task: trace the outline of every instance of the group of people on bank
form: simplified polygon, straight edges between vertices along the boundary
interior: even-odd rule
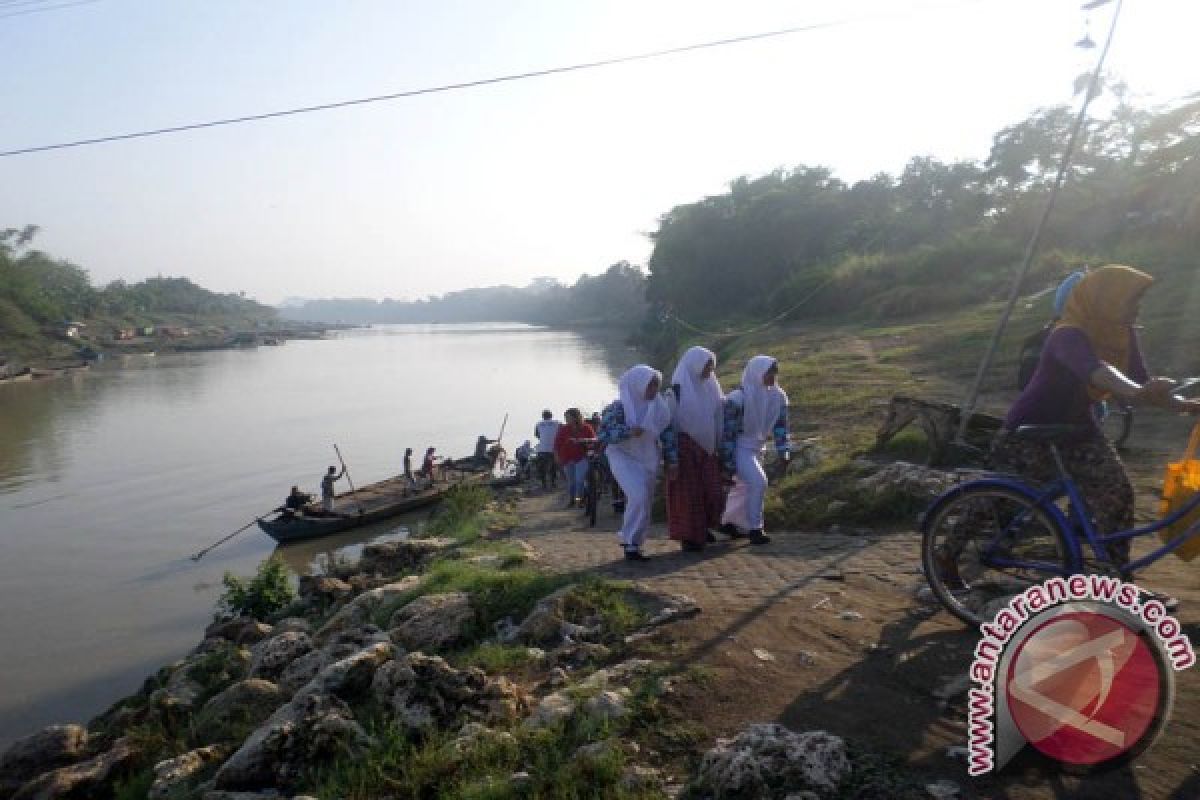
[[[697,346],[685,351],[672,374],[670,385],[664,386],[662,373],[644,363],[630,368],[618,380],[618,397],[588,421],[577,408],[568,409],[561,424],[547,410],[534,430],[538,442],[535,463],[544,488],[554,488],[557,466],[567,479],[568,508],[580,501],[586,488],[588,444],[600,443],[609,469],[623,496],[619,539],[627,560],[646,560],[643,549],[660,475],[664,470],[669,535],[685,550],[697,552],[716,539],[716,533],[762,545],[769,542],[762,519],[768,479],[761,460],[766,444],[771,444],[785,463],[790,456],[787,395],[778,385],[778,361],[762,354],[746,363],[741,385],[726,395],[716,375],[716,355],[710,350]],[[532,457],[530,441],[517,450],[518,461]]]

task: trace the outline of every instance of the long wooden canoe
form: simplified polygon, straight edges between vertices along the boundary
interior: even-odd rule
[[[259,527],[278,542],[285,543],[314,538],[356,528],[435,504],[455,487],[468,484],[491,485],[492,479],[486,475],[468,475],[457,481],[438,483],[426,489],[414,492],[408,489],[406,481],[401,477],[392,478],[335,496],[333,516],[292,514],[280,511],[258,521]]]

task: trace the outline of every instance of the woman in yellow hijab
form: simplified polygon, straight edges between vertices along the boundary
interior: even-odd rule
[[[1013,433],[1023,425],[1062,425],[1071,427],[1055,440],[1064,464],[1081,490],[1100,534],[1133,527],[1134,490],[1115,448],[1103,437],[1094,409],[1097,401],[1113,395],[1128,402],[1193,413],[1200,413],[1200,401],[1181,400],[1170,393],[1175,381],[1148,376],[1134,327],[1142,298],[1153,282],[1152,276],[1128,266],[1108,265],[1089,272],[1072,288],[1059,321],[1045,342],[1036,371],[1008,413],[1004,426],[993,443],[990,459],[997,470],[1019,474],[1035,482],[1049,482],[1059,477],[1047,443],[1020,438]],[[948,542],[938,564],[944,578],[959,584],[954,543]],[[1113,561],[1121,568],[1129,562],[1129,539],[1108,546]]]

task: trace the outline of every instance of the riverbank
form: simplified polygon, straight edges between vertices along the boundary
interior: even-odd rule
[[[91,318],[57,327],[27,331],[22,336],[12,331],[0,331],[0,384],[44,380],[81,372],[100,360],[120,360],[125,357],[198,352],[284,344],[288,340],[325,338],[327,331],[349,329],[354,326],[281,320],[274,317],[232,317],[228,315],[171,314],[147,317],[136,325],[111,317]]]

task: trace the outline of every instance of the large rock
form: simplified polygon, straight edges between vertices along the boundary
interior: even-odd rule
[[[576,713],[576,704],[572,697],[565,691],[558,691],[549,694],[542,698],[534,709],[532,714],[526,719],[524,724],[531,728],[539,728],[552,726],[570,720]]]
[[[374,619],[377,615],[402,601],[407,596],[419,585],[421,580],[419,576],[409,576],[400,581],[388,584],[363,592],[342,608],[320,628],[313,638],[318,646],[322,646],[346,631],[360,628],[369,624],[380,624]],[[387,622],[386,616],[381,622]]]
[[[457,545],[456,540],[445,538],[430,538],[426,539],[409,539],[369,544],[365,547],[358,566],[360,573],[377,574],[387,577],[417,571],[424,567],[432,558]]]
[[[270,636],[273,631],[272,626],[248,616],[240,616],[225,620],[219,620],[209,625],[205,631],[205,638],[220,638],[241,645],[252,645]]]
[[[87,730],[77,724],[50,726],[34,734],[17,740],[0,756],[0,797],[6,797],[28,780],[48,771],[76,762],[84,758],[87,752],[88,736]]]
[[[419,597],[397,610],[389,622],[389,630],[392,640],[410,650],[438,650],[461,642],[475,621],[475,614],[471,606],[469,596],[463,592],[442,593]]]
[[[202,741],[240,741],[242,737],[265,720],[286,701],[285,693],[272,682],[252,677],[234,684],[212,698],[202,707],[195,720],[197,738]]]
[[[147,795],[147,800],[170,800],[182,786],[190,782],[207,768],[222,761],[229,753],[229,748],[221,744],[197,749],[168,760],[156,764],[154,768],[154,781]]]
[[[362,627],[346,629],[328,639],[318,650],[314,650],[296,659],[286,666],[277,683],[290,696],[307,684],[329,665],[379,644],[385,644],[394,649],[390,638],[384,631],[373,625],[366,625]]]
[[[353,593],[353,588],[349,583],[339,578],[330,576],[314,576],[304,575],[299,578],[298,587],[298,595],[303,598],[315,601],[324,605],[339,603],[351,597]]]
[[[291,631],[265,640],[254,646],[251,651],[252,657],[250,676],[272,680],[277,679],[291,662],[313,650],[313,641],[306,633]]]
[[[115,775],[122,771],[137,758],[137,750],[128,739],[123,738],[118,740],[110,750],[89,760],[47,772],[25,785],[13,796],[12,800],[56,800],[60,798],[81,798],[97,796],[104,796],[104,790]]]
[[[455,728],[467,721],[490,723],[507,723],[520,718],[528,709],[528,698],[520,688],[504,677],[492,678],[475,668],[456,670],[439,657],[432,657],[419,653],[411,653],[400,659],[386,663],[375,674],[372,691],[378,702],[393,711],[397,719],[412,731],[425,731],[435,728]]]
[[[216,774],[216,788],[227,790],[252,790],[270,787],[283,788],[292,786],[304,772],[319,762],[361,749],[369,743],[369,738],[355,720],[347,705],[335,697],[318,694],[303,694],[279,709],[259,728],[253,732]]]
[[[566,622],[565,612],[566,598],[577,586],[569,585],[561,588],[541,599],[518,627],[516,638],[530,644],[537,644],[551,645],[559,643],[563,637],[563,627]]]
[[[354,701],[365,699],[371,689],[378,668],[395,657],[396,650],[389,642],[375,644],[327,666],[297,693],[297,697],[307,694],[320,694],[333,695],[343,700]]]
[[[749,727],[733,740],[719,739],[716,746],[703,757],[695,782],[698,788],[724,798],[784,798],[788,793],[810,790],[826,795],[833,793],[851,769],[844,740],[823,731],[795,733],[777,724],[757,724]]]
[[[924,504],[930,503],[939,496],[961,482],[979,477],[984,474],[978,470],[962,470],[946,471],[900,461],[885,465],[872,474],[860,479],[857,484],[859,489],[870,492],[878,496],[892,493],[906,496]]]

